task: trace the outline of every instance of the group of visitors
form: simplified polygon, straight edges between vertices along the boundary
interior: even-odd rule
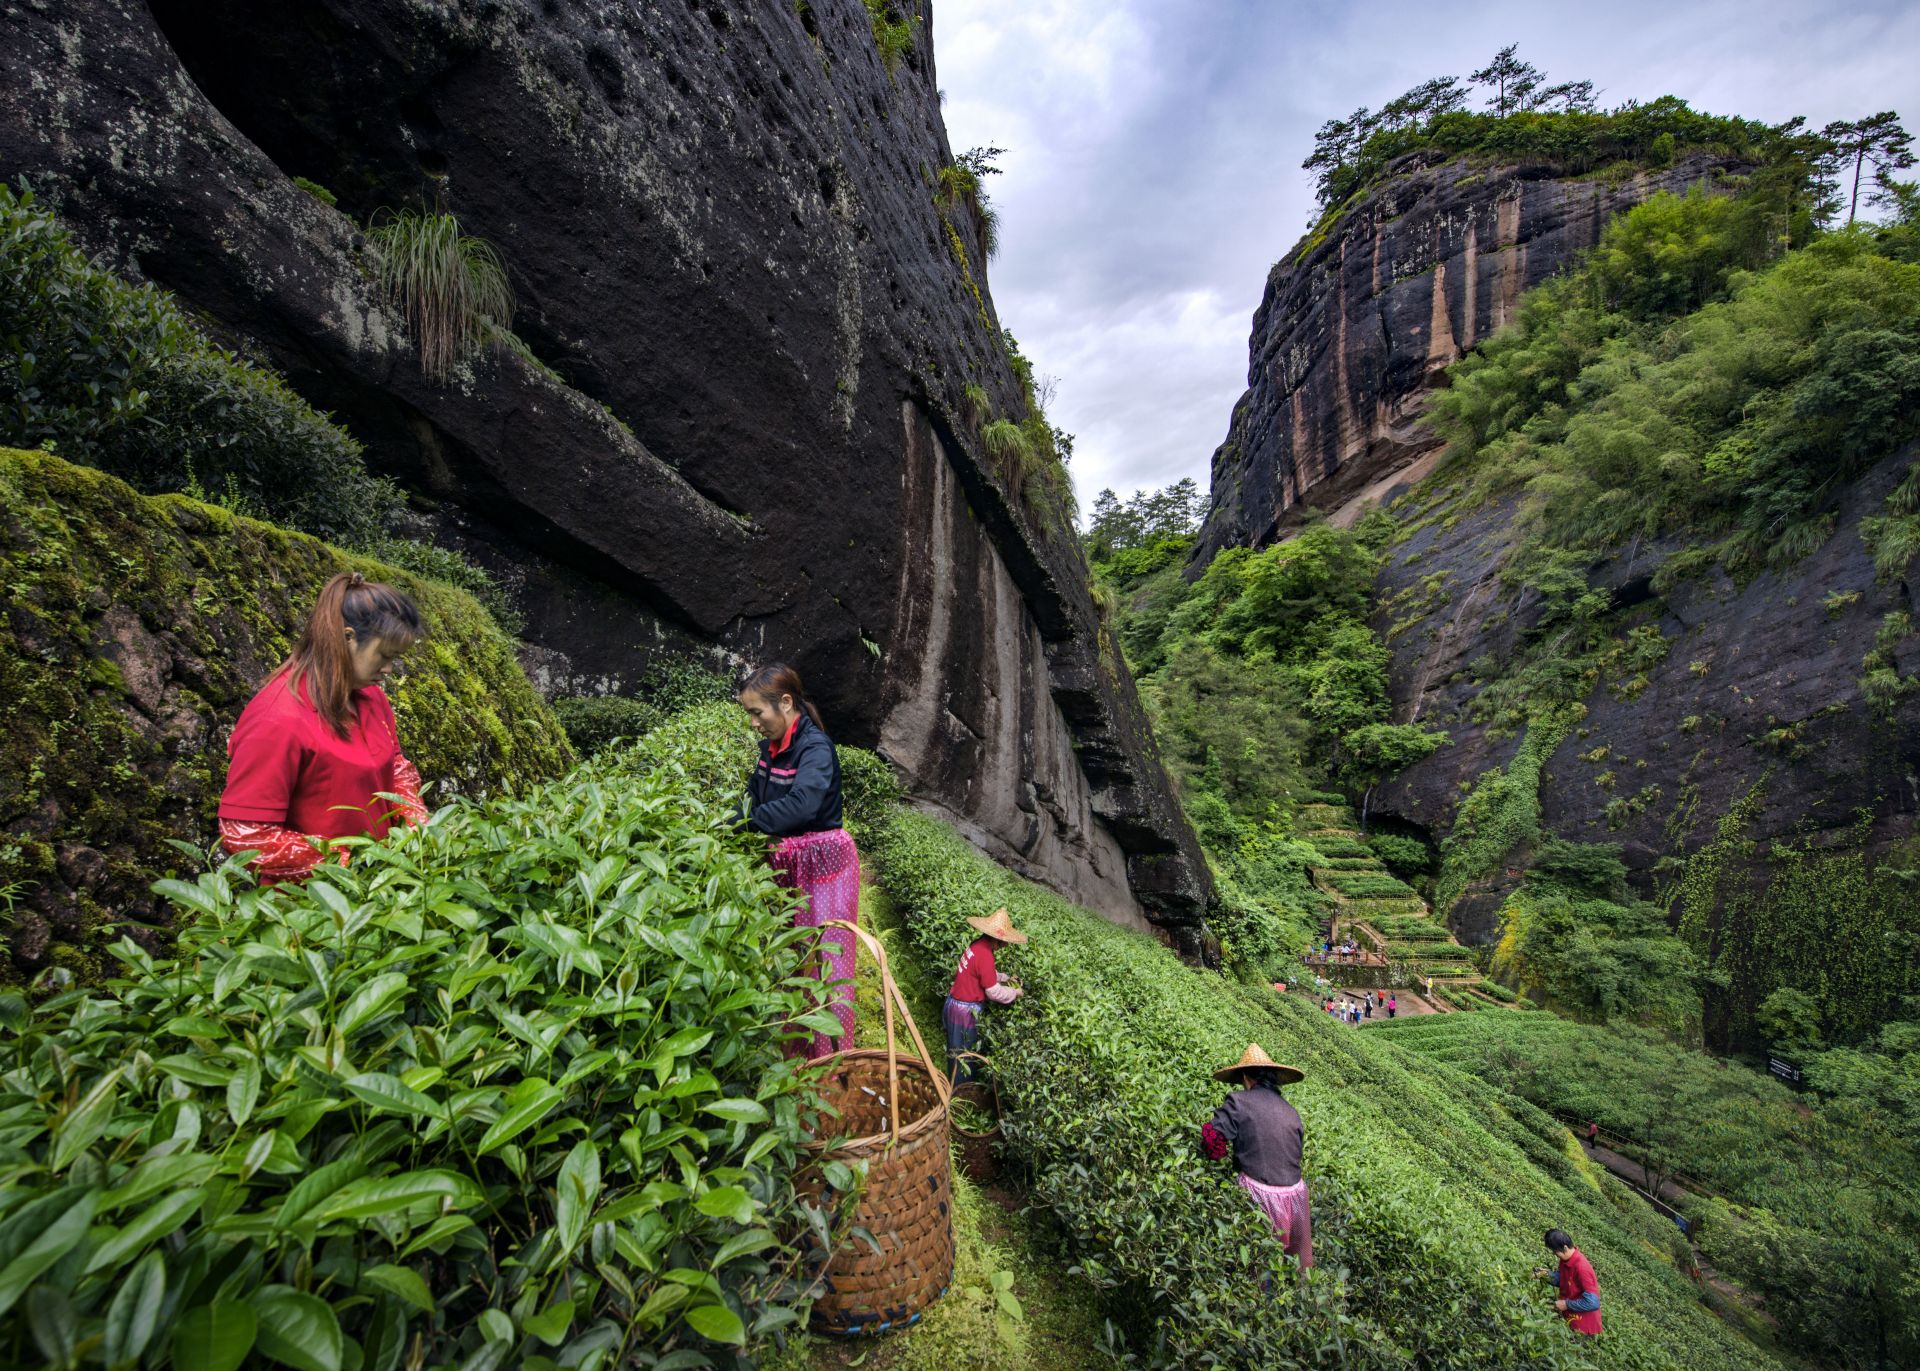
[[[1316,958],[1322,960],[1343,959],[1350,960],[1363,954],[1365,949],[1350,937],[1337,942],[1329,939],[1310,945],[1304,959],[1310,961]]]
[[[1388,1020],[1397,1017],[1397,995],[1391,992],[1377,994],[1369,989],[1357,999],[1349,995],[1323,997],[1321,1007],[1324,1012],[1335,1017],[1340,1021],[1357,1025],[1366,1020],[1371,1020],[1378,1009]]]
[[[219,835],[230,853],[247,853],[262,883],[302,880],[324,862],[350,860],[341,838],[386,836],[392,825],[426,822],[419,772],[401,751],[394,711],[380,684],[425,633],[420,613],[404,593],[353,572],[332,577],[320,594],[296,647],[245,707],[229,739],[229,778],[219,806]],[[737,825],[772,839],[768,856],[778,882],[796,892],[795,917],[802,926],[858,922],[860,855],[843,826],[838,755],[795,670],[777,663],[752,672],[741,684],[737,699],[762,740]],[[1201,1151],[1212,1160],[1232,1160],[1238,1183],[1269,1220],[1284,1250],[1304,1268],[1312,1266],[1310,1197],[1303,1174],[1304,1128],[1299,1114],[1280,1092],[1305,1074],[1250,1043],[1238,1061],[1213,1073],[1235,1088],[1201,1129]],[[961,958],[942,1011],[946,1038],[957,1075],[979,1043],[979,1020],[989,1005],[1012,1004],[1023,989],[1000,973],[995,950],[1028,942],[1004,908],[966,920],[977,934]],[[811,1058],[852,1045],[854,940],[846,928],[824,930],[815,968],[840,1031],[793,1044]],[[1556,1306],[1581,1333],[1599,1332],[1598,1294],[1591,1267],[1563,1230],[1545,1235],[1559,1265],[1550,1275],[1560,1290]],[[1366,991],[1359,1000],[1343,996],[1337,1013],[1356,1025],[1380,1007],[1393,1018],[1398,999]]]

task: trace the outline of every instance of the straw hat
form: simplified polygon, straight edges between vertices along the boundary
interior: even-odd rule
[[[1001,907],[986,917],[970,917],[965,921],[979,932],[1004,943],[1023,945],[1028,942],[1028,936],[1014,928],[1005,907]]]
[[[1298,1068],[1272,1061],[1258,1044],[1250,1043],[1238,1062],[1213,1072],[1216,1079],[1229,1082],[1235,1081],[1243,1072],[1256,1069],[1272,1070],[1278,1073],[1282,1084],[1289,1084],[1303,1079],[1305,1073]]]

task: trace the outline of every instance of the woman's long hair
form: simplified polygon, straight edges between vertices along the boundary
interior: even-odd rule
[[[796,704],[824,734],[825,728],[818,710],[806,695],[800,676],[789,664],[777,662],[754,669],[740,684],[735,694],[755,693],[763,697],[768,703],[777,706],[781,695],[790,695]]]
[[[351,647],[344,631],[351,626],[358,644],[378,641],[394,650],[403,650],[425,634],[418,608],[405,594],[384,583],[370,582],[358,572],[335,574],[321,591],[300,640],[274,675],[285,678],[288,689],[304,694],[339,738],[346,738],[355,714],[350,699],[354,686]]]

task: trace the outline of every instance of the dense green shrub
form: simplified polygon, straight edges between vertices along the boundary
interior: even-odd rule
[[[1405,1019],[1379,1031],[1423,1056],[1466,1070],[1576,1122],[1592,1119],[1626,1142],[1621,1150],[1644,1169],[1649,1186],[1677,1173],[1731,1201],[1690,1203],[1689,1212],[1705,1219],[1699,1242],[1720,1271],[1762,1297],[1787,1344],[1825,1364],[1867,1367],[1909,1365],[1920,1355],[1920,1317],[1904,1293],[1920,1270],[1920,1169],[1911,1125],[1920,1115],[1910,1044],[1920,1040],[1920,1027],[1891,1023],[1883,1052],[1826,1053],[1802,1059],[1820,1081],[1825,1058],[1836,1058],[1826,1099],[1797,1095],[1761,1072],[1705,1056],[1643,1029],[1575,1024],[1545,1013]]]
[[[28,194],[0,186],[0,322],[5,345],[0,363],[0,445],[52,449],[64,457],[112,472],[147,493],[193,491],[236,509],[355,547],[374,547],[400,502],[396,488],[366,471],[358,443],[300,399],[278,378],[213,345],[165,293],[150,286],[133,286],[90,264],[51,215]]]
[[[1790,562],[1806,555],[1830,533],[1833,509],[1846,482],[1920,432],[1920,366],[1913,361],[1920,322],[1920,266],[1878,256],[1865,230],[1830,235],[1756,272],[1732,272],[1714,229],[1726,210],[1714,199],[1655,197],[1612,223],[1583,270],[1529,295],[1516,325],[1456,364],[1431,411],[1481,498],[1519,486],[1531,538],[1550,546],[1592,550],[1681,528],[1730,536],[1729,552],[1737,567]],[[1614,297],[1630,288],[1667,293],[1660,281],[1690,281],[1647,305],[1657,316],[1644,326]],[[1672,322],[1660,307],[1692,305],[1703,294],[1711,300]]]
[[[1150,939],[1117,928],[991,866],[931,819],[903,814],[872,850],[922,964],[949,967],[971,936],[963,918],[1004,903],[1033,940],[1006,958],[1030,993],[988,1019],[989,1047],[1005,1093],[1008,1143],[1029,1169],[1031,1196],[1060,1220],[1079,1276],[1101,1289],[1118,1339],[1142,1365],[1759,1367],[1772,1364],[1701,1310],[1693,1288],[1670,1264],[1674,1230],[1570,1153],[1565,1131],[1524,1102],[1329,1022],[1305,1001],[1227,982],[1182,964]],[[1303,1281],[1243,1196],[1198,1155],[1197,1130],[1223,1091],[1207,1074],[1252,1040],[1307,1070],[1308,1081],[1288,1090],[1307,1122],[1307,1174],[1314,1190],[1316,1271]],[[1538,1259],[1539,1232],[1556,1223],[1574,1231],[1607,1288],[1608,1337],[1585,1345],[1558,1328],[1527,1271]]]
[[[592,755],[622,739],[637,741],[661,721],[664,712],[652,704],[622,696],[557,697],[552,703],[555,713],[577,751],[583,756]]]
[[[1404,874],[1423,873],[1431,867],[1432,854],[1426,845],[1417,839],[1394,834],[1376,832],[1368,837],[1368,844],[1381,861],[1394,871]]]
[[[902,794],[899,778],[890,763],[871,751],[846,745],[837,745],[836,749],[840,763],[844,825],[860,846],[866,844],[889,819]]]
[[[500,582],[489,572],[454,550],[420,538],[386,536],[372,548],[372,553],[386,563],[466,591],[486,609],[502,632],[511,637],[519,638],[525,627],[524,616]]]
[[[302,884],[255,889],[232,862],[194,882],[159,887],[188,919],[172,961],[120,944],[125,978],[28,1006],[18,995],[0,998],[0,1341],[9,1363],[161,1364],[234,1367],[246,1351],[299,1368],[614,1365],[640,1354],[698,1366],[798,1319],[807,1279],[796,1244],[826,1221],[803,1207],[792,1182],[814,1106],[805,1076],[780,1052],[784,1021],[804,1008],[787,898],[750,844],[733,837],[714,784],[738,783],[745,744],[738,715],[709,711],[657,731],[658,745],[600,761],[520,797],[444,806],[426,827],[354,847],[353,862]]]

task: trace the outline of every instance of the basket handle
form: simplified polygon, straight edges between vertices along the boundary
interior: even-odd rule
[[[826,920],[817,927],[845,929],[850,932],[872,952],[880,970],[883,990],[882,997],[887,1037],[890,1131],[896,1142],[900,1131],[898,1113],[898,1053],[895,1023],[895,1007],[897,1003],[913,1042],[934,1084],[943,1106],[950,1105],[950,1089],[943,1073],[936,1069],[909,1008],[891,972],[887,952],[878,939],[852,922],[840,920]]]

